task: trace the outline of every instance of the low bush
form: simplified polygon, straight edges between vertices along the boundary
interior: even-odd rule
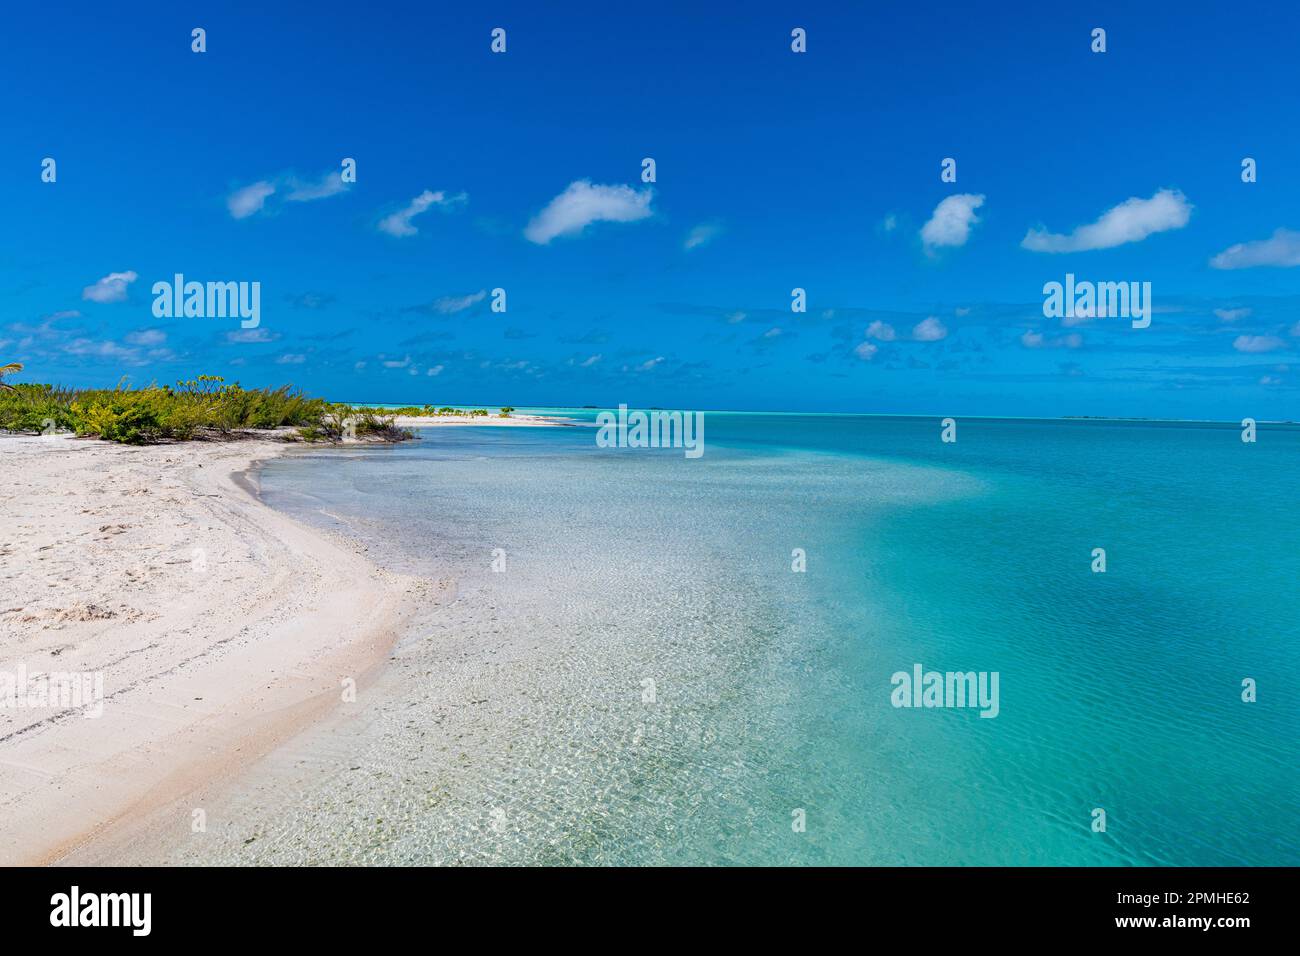
[[[307,442],[358,440],[401,441],[417,437],[413,431],[396,425],[396,416],[404,410],[382,411],[370,408],[357,408],[344,404],[331,404],[326,407],[318,424],[299,429],[298,434]]]
[[[150,385],[138,388],[121,385],[113,389],[71,389],[39,384],[19,384],[0,392],[0,430],[35,433],[69,429],[80,435],[133,444],[223,436],[239,430],[266,430],[289,426],[320,427],[328,404],[320,399],[309,398],[289,388],[245,390],[238,383],[226,384],[220,376],[204,376],[170,386]]]

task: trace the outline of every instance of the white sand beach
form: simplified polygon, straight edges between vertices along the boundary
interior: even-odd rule
[[[456,425],[463,426],[524,427],[553,426],[566,425],[570,423],[561,418],[524,414],[514,412],[508,419],[493,415],[487,416],[447,415],[421,416],[395,416],[395,424],[401,427],[442,426]]]
[[[228,779],[294,733],[340,706],[352,681],[364,686],[389,650],[410,607],[436,598],[441,584],[380,571],[352,544],[300,525],[256,500],[254,464],[301,447],[271,438],[134,447],[63,436],[27,437],[0,435],[0,516],[0,676],[64,672],[102,678],[102,717],[63,707],[0,700],[0,864],[56,863],[74,853],[121,842],[191,811],[183,798],[209,781]],[[480,419],[474,424],[550,424],[546,420]]]

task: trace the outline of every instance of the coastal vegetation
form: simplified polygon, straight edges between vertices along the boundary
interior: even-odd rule
[[[408,440],[416,437],[415,433],[409,429],[396,426],[395,413],[368,408],[354,408],[348,404],[329,404],[320,420],[299,428],[298,435],[302,440],[310,442],[335,442],[351,439],[388,441],[392,442]]]
[[[406,406],[395,408],[386,408],[380,409],[367,406],[358,406],[355,410],[373,412],[380,414],[411,417],[486,417],[490,413],[485,409],[464,409],[447,406],[438,407],[430,404],[420,406]],[[513,407],[503,407],[501,413],[513,411]],[[503,413],[500,417],[510,417]]]
[[[415,436],[411,431],[396,426],[394,411],[360,409],[307,396],[287,385],[279,388],[246,389],[237,383],[226,383],[221,376],[204,375],[174,384],[134,387],[121,383],[113,389],[81,389],[42,384],[0,384],[0,431],[47,434],[62,431],[128,444],[230,438],[242,433],[284,431],[285,437],[314,442],[350,439],[401,441]],[[0,366],[0,377],[22,370],[21,365]]]

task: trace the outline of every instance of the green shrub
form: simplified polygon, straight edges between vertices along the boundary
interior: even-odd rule
[[[152,395],[137,393],[112,393],[108,399],[97,397],[74,401],[70,407],[73,428],[78,435],[93,435],[107,440],[130,444],[142,444],[163,438],[163,429],[158,408]]]
[[[321,428],[327,405],[322,399],[309,398],[285,386],[278,389],[245,390],[237,383],[226,384],[221,377],[206,375],[171,386],[150,385],[138,388],[121,385],[113,389],[68,389],[46,385],[24,384],[0,391],[0,430],[34,432],[58,429],[119,442],[137,444],[167,440],[183,441],[205,436],[223,436],[239,430],[287,427]]]
[[[66,396],[49,385],[19,384],[0,391],[0,430],[13,432],[40,433],[55,430],[70,430],[72,426]]]
[[[463,411],[447,406],[435,409],[432,405],[394,409],[357,408],[306,396],[286,386],[275,389],[245,389],[237,383],[226,383],[221,376],[202,375],[173,385],[133,387],[122,383],[112,389],[74,389],[43,384],[19,384],[0,389],[0,431],[39,433],[56,429],[128,444],[221,437],[241,431],[293,428],[303,441],[341,441],[346,435],[394,442],[415,437],[414,431],[396,426],[397,416],[445,415],[480,417],[488,415],[486,410]],[[501,410],[503,416],[514,410],[507,406]]]

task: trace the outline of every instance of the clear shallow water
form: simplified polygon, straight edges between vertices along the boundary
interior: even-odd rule
[[[441,863],[1300,864],[1300,751],[1296,483],[1300,430],[1266,426],[1251,446],[1231,426],[964,420],[955,446],[942,444],[933,419],[708,414],[705,455],[595,448],[593,429],[440,428],[405,446],[303,455],[272,461],[261,478],[268,504],[365,540],[380,564],[448,581],[448,599],[427,609],[379,681],[344,718],[296,742],[261,771],[257,785],[231,797],[204,852],[224,861]],[[1000,672],[1000,714],[993,720],[963,709],[894,709],[890,676],[917,663],[929,669]],[[1107,573],[1090,573],[1092,548],[1107,548]],[[1241,702],[1242,678],[1258,681],[1259,702]],[[1092,808],[1107,810],[1107,833],[1090,832]],[[807,573],[791,573],[791,549],[806,549]],[[806,832],[792,831],[792,811],[806,812]],[[505,551],[505,572],[491,571],[495,548]]]

